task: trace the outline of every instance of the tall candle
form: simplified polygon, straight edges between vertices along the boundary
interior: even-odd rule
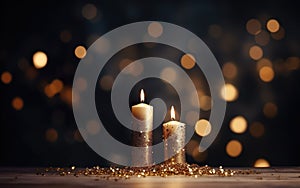
[[[140,97],[141,103],[140,103],[136,105],[132,106],[133,122],[132,126],[133,132],[133,138],[132,138],[134,149],[133,147],[132,156],[132,165],[135,166],[149,166],[153,165],[152,156],[152,150],[148,147],[153,145],[152,144],[152,140],[153,118],[153,106],[144,103],[145,99],[145,95],[143,89],[142,89],[140,93]]]
[[[175,121],[175,111],[173,105],[171,108],[171,121],[168,122],[163,124],[163,129],[164,149],[164,159],[167,160],[178,163],[184,163],[186,162],[185,157],[185,148],[184,150],[185,142],[185,124],[177,121]]]

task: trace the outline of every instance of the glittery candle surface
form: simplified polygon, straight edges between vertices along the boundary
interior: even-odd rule
[[[185,148],[184,150],[185,142],[185,124],[177,121],[170,121],[164,124],[163,125],[163,129],[164,149],[164,156],[165,160],[170,160],[175,162],[176,163],[185,163]]]
[[[153,107],[149,105],[142,103],[132,107],[133,121],[132,125],[132,129],[134,130],[132,134],[132,145],[134,146],[132,150],[132,165],[135,166],[139,167],[146,166],[153,166],[152,152],[151,148],[152,144],[152,140],[153,118]]]

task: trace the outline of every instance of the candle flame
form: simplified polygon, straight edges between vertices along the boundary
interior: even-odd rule
[[[144,102],[145,100],[145,96],[143,88],[142,90],[141,88],[140,97],[141,102]]]
[[[171,119],[174,120],[175,120],[175,111],[174,106],[171,106]]]

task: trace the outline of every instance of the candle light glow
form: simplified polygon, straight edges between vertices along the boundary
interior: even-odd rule
[[[143,103],[145,100],[145,96],[144,91],[145,90],[141,89],[140,96],[140,101]]]
[[[175,111],[174,106],[171,106],[171,114],[170,112],[171,116],[171,120],[175,120]]]

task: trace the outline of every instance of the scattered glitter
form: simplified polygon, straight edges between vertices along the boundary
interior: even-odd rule
[[[253,170],[237,171],[229,169],[225,169],[221,166],[218,168],[214,168],[207,165],[203,166],[200,166],[196,164],[181,163],[169,162],[164,163],[149,167],[122,167],[124,168],[116,167],[102,168],[98,166],[95,166],[91,168],[80,169],[73,166],[70,168],[51,167],[43,169],[37,169],[37,175],[43,175],[41,176],[50,175],[58,175],[62,176],[71,175],[77,177],[82,176],[97,177],[97,182],[100,178],[104,179],[117,181],[119,179],[130,179],[131,177],[144,178],[148,176],[166,177],[175,176],[187,176],[191,177],[198,178],[202,176],[219,176],[223,177],[227,176],[229,177],[235,174],[250,174],[255,173]]]

